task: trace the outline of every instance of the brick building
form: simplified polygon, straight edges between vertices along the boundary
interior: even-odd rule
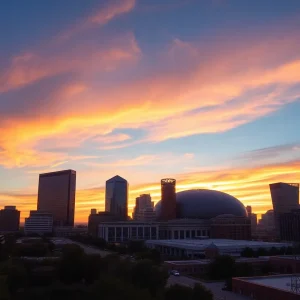
[[[225,239],[240,240],[251,240],[251,223],[250,218],[231,215],[221,215],[216,217],[211,220],[211,238]]]

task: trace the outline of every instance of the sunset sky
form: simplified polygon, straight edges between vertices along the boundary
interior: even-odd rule
[[[0,17],[0,208],[5,205],[16,205],[21,212],[22,221],[36,205],[39,173],[68,169],[77,170],[76,222],[86,222],[91,207],[104,211],[104,186],[106,180],[117,174],[128,180],[130,188],[129,213],[133,208],[135,197],[142,193],[150,193],[155,202],[160,198],[160,179],[166,177],[177,178],[177,191],[193,188],[210,188],[231,194],[260,214],[271,208],[271,202],[268,184],[277,181],[300,182],[300,0],[292,0],[74,0],[25,0],[1,1]]]

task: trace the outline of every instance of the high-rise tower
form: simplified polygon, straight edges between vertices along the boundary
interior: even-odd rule
[[[280,182],[278,183],[270,184],[270,189],[273,207],[274,215],[274,219],[276,234],[279,235],[280,227],[280,215],[284,213],[288,213],[295,209],[299,209],[299,184],[295,183],[284,183]]]
[[[173,220],[171,219],[176,219],[176,180],[171,178],[166,178],[161,180],[161,213],[160,218],[162,221]]]
[[[75,203],[76,181],[76,171],[72,170],[65,170],[62,171],[47,173],[39,175],[38,199],[37,210],[45,212],[53,214],[53,224],[56,226],[74,226]]]
[[[128,216],[128,211],[127,207],[128,201],[128,182],[123,178],[118,175],[106,181],[105,200],[105,211],[110,213],[116,216],[121,220],[127,220]]]

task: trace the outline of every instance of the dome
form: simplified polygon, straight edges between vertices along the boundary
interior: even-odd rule
[[[189,190],[176,193],[177,211],[177,218],[184,219],[186,218],[191,219],[210,219],[216,217],[220,215],[230,215],[247,217],[247,212],[243,204],[239,200],[232,196],[228,194],[219,191],[203,189],[197,189],[193,190]],[[157,216],[160,216],[161,203],[160,201],[156,204],[155,209]]]

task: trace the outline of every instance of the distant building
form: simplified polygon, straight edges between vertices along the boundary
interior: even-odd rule
[[[278,183],[270,184],[270,189],[272,200],[274,213],[275,229],[277,236],[279,236],[280,230],[280,215],[284,213],[288,213],[295,209],[299,209],[299,184],[295,183],[284,183],[280,182]]]
[[[15,232],[19,231],[20,215],[20,211],[17,210],[15,206],[5,206],[4,209],[0,210],[0,232]]]
[[[42,235],[46,233],[52,233],[53,231],[53,215],[50,213],[38,211],[30,211],[30,216],[27,218],[25,218],[25,223],[24,230],[26,235],[33,234],[38,234]]]
[[[300,209],[287,213],[281,214],[280,217],[280,240],[287,241],[296,242],[300,242]]]
[[[91,214],[97,214],[97,209],[91,209]]]
[[[100,223],[107,222],[111,222],[115,221],[115,222],[119,220],[119,217],[112,214],[108,212],[99,212],[96,214],[92,213],[89,215],[88,222],[88,232],[90,235],[97,236],[98,234],[98,227]]]
[[[176,179],[166,178],[161,180],[161,205],[160,220],[162,221],[166,221],[176,219]]]
[[[137,221],[147,221],[152,222],[156,220],[156,214],[154,210],[154,204],[151,200],[151,198],[150,194],[143,194],[136,198],[136,203],[133,214],[133,219]]]
[[[249,218],[245,217],[229,215],[221,215],[212,219],[211,228],[211,238],[227,239],[238,240],[251,240],[251,222]]]
[[[256,214],[252,212],[252,208],[251,206],[247,206],[246,208],[248,215],[249,220],[250,218],[251,226],[251,234],[254,234],[256,232],[257,226],[257,216]]]
[[[52,213],[53,217],[53,221],[55,226],[74,226],[75,203],[76,181],[76,172],[73,170],[66,170],[62,171],[54,172],[50,173],[40,174],[39,178],[38,199],[38,203],[37,207],[38,211]]]
[[[127,220],[128,218],[128,211],[127,207],[128,203],[128,182],[123,178],[118,175],[106,181],[105,198],[105,211],[110,213],[113,215],[118,216],[120,220]]]
[[[274,231],[275,229],[274,215],[274,211],[272,210],[268,210],[266,213],[261,215],[261,219],[259,221],[258,225],[260,229],[268,231]]]

